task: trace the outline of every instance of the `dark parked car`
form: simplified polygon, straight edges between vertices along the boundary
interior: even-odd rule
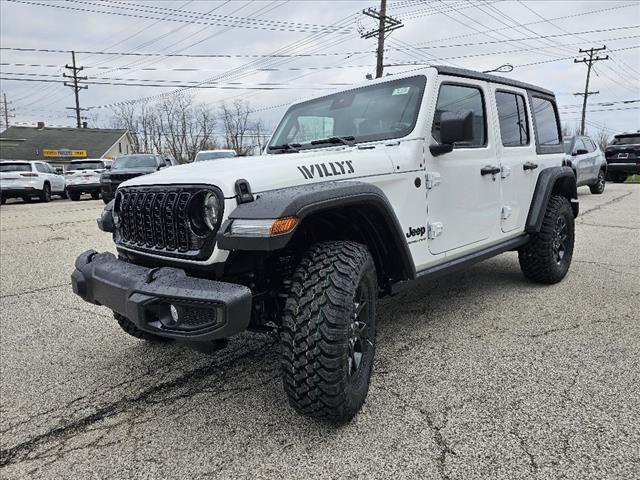
[[[634,133],[627,133],[615,135],[613,141],[605,150],[606,159],[608,166],[607,170],[609,179],[616,183],[623,183],[629,175],[640,174],[640,132]]]
[[[166,167],[177,165],[177,163],[174,159],[168,158],[155,154],[132,154],[117,157],[112,164],[111,170],[104,173],[100,176],[101,190],[104,203],[107,203],[114,198],[117,187],[123,182],[132,178],[154,172]]]

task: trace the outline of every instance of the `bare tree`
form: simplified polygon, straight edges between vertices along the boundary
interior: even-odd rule
[[[133,148],[135,152],[155,152],[172,156],[180,162],[191,162],[199,150],[207,148],[214,148],[218,145],[214,130],[216,121],[213,111],[204,104],[194,104],[193,97],[186,95],[179,95],[165,98],[154,104],[144,103],[137,105],[124,105],[114,108],[115,124],[121,128],[127,128],[134,138]]]
[[[611,136],[608,129],[604,125],[601,129],[596,132],[594,140],[598,145],[603,152],[610,143]]]

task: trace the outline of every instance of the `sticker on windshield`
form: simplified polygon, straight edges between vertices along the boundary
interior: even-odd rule
[[[408,87],[402,87],[394,89],[392,93],[392,96],[399,95],[404,95],[410,92],[411,87],[407,86]]]

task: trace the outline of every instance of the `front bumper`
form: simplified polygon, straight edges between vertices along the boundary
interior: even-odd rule
[[[70,192],[90,193],[97,192],[101,191],[101,183],[73,183],[66,185],[66,190]]]
[[[183,270],[169,267],[147,268],[119,260],[110,252],[100,253],[90,250],[80,255],[75,261],[75,269],[71,276],[73,291],[86,301],[98,305],[103,305],[126,317],[140,329],[158,336],[192,342],[208,341],[226,338],[247,329],[251,317],[252,295],[250,289],[242,285],[197,278],[187,276]]]

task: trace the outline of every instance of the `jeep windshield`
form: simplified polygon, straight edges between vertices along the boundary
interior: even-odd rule
[[[156,168],[158,165],[155,155],[130,155],[126,156],[120,157],[113,161],[112,170],[137,169],[141,169]]]
[[[303,149],[320,148],[332,145],[339,145],[399,138],[408,135],[414,128],[420,108],[426,81],[425,76],[415,76],[372,85],[330,95],[294,105],[287,111],[271,139],[268,149],[269,153],[282,153],[295,152]]]

